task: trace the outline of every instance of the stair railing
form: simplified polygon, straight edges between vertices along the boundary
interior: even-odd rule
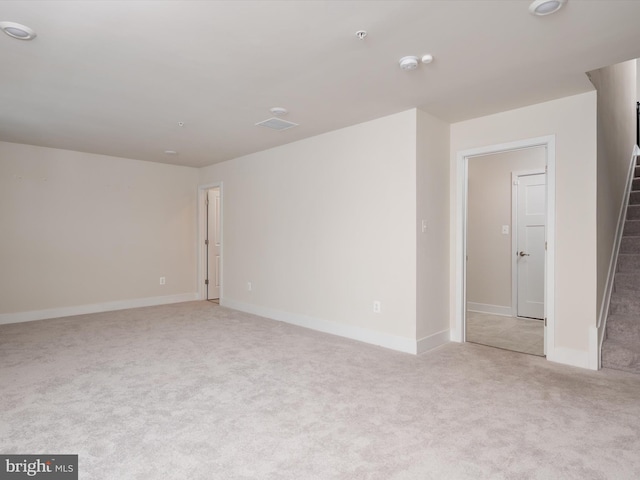
[[[636,145],[640,146],[640,102],[636,102]]]
[[[602,344],[605,337],[606,325],[613,289],[613,285],[618,258],[619,251],[623,233],[630,193],[632,189],[632,184],[637,163],[640,156],[640,147],[635,145],[632,153],[627,176],[627,183],[625,191],[622,198],[614,241],[603,298],[601,303],[595,332],[597,332],[597,344],[598,360],[597,369],[601,368],[601,358]],[[640,101],[637,104],[639,122],[640,120]]]

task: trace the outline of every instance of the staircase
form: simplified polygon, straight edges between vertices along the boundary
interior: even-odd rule
[[[640,166],[637,160],[635,169],[623,233],[619,251],[617,267],[614,279],[614,285],[606,327],[606,337],[602,346],[602,367],[616,369],[640,374]]]

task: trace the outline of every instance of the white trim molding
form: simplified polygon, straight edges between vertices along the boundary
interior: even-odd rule
[[[42,310],[0,314],[0,324],[20,323],[25,322],[47,319],[112,311],[143,307],[154,306],[192,301],[198,300],[198,293],[189,293],[155,297],[150,297],[137,299],[116,301],[94,304],[55,308]]]
[[[298,314],[278,310],[228,299],[221,299],[220,304],[225,307],[294,325],[371,344],[398,351],[415,355],[448,343],[450,334],[448,330],[418,340],[397,336],[364,328]]]
[[[515,314],[512,314],[512,306],[505,306],[485,304],[473,302],[467,302],[467,311],[497,315],[502,316],[509,316],[507,317],[515,316]]]
[[[590,368],[589,357],[589,352],[580,350],[576,350],[563,347],[555,347],[552,353],[547,353],[547,359],[552,362],[588,369]]]
[[[422,338],[417,340],[416,345],[416,354],[421,354],[433,349],[437,348],[450,342],[450,331],[451,330],[447,329]]]
[[[591,370],[599,370],[601,367],[601,354],[600,356],[602,341],[600,337],[600,333],[599,328],[595,326],[591,326],[589,329],[588,346],[588,364],[587,368]],[[602,336],[604,336],[604,328],[602,328]]]

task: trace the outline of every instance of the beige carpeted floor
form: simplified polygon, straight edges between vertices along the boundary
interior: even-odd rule
[[[544,356],[544,324],[542,320],[503,316],[470,311],[467,311],[466,320],[466,341],[528,354]]]
[[[640,377],[615,371],[592,372],[550,363],[544,359],[471,344],[451,344],[417,357],[236,312],[206,301],[0,326],[0,453],[78,453],[81,479],[578,479],[640,479]]]

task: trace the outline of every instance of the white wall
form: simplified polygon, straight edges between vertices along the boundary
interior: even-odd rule
[[[587,367],[589,354],[589,328],[595,327],[597,314],[596,289],[597,285],[596,252],[596,92],[587,93],[458,123],[451,125],[451,162],[450,181],[451,203],[451,242],[456,238],[456,225],[459,220],[456,190],[458,174],[456,158],[457,152],[487,145],[494,145],[554,134],[556,139],[556,227],[555,357],[550,359]],[[454,328],[456,269],[460,261],[452,250],[451,265],[451,321]]]
[[[639,59],[636,59],[636,101],[640,103],[640,63]]]
[[[202,185],[218,182],[223,183],[223,304],[318,329],[392,346],[389,342],[398,341],[400,351],[415,348],[416,324],[416,110],[411,110],[203,168],[200,180]],[[373,300],[381,301],[381,314],[372,313]],[[247,282],[252,282],[252,291],[248,291]]]
[[[637,91],[636,74],[637,68],[636,59],[590,72],[589,77],[596,88],[598,96],[597,107],[597,132],[598,137],[597,168],[598,193],[597,200],[598,287],[597,291],[598,305],[602,302],[606,286],[613,249],[621,203],[624,196],[630,163],[636,140],[636,101]]]
[[[417,156],[416,161],[417,209],[416,213],[417,239],[417,338],[422,341],[422,349],[428,348],[444,338],[447,342],[449,338],[449,293],[448,288],[449,266],[449,195],[448,186],[449,164],[449,124],[442,121],[418,109],[417,114]],[[422,231],[422,220],[426,222],[426,232]]]
[[[193,296],[196,291],[196,194],[198,171],[193,169],[77,152],[0,142],[0,271],[0,319],[3,323],[92,310],[68,310],[72,307],[119,302],[121,306],[139,305],[134,300],[164,297],[174,300],[184,293]],[[159,276],[166,276],[166,286],[159,286]]]
[[[512,299],[512,237],[513,233],[512,216],[512,172],[529,171],[536,169],[544,169],[546,159],[545,148],[537,147],[475,157],[469,160],[468,173],[467,246],[467,304],[473,303],[475,309],[489,313],[504,310],[505,314],[510,314]],[[509,235],[502,234],[502,225],[509,225]],[[499,307],[493,309],[484,306]]]

